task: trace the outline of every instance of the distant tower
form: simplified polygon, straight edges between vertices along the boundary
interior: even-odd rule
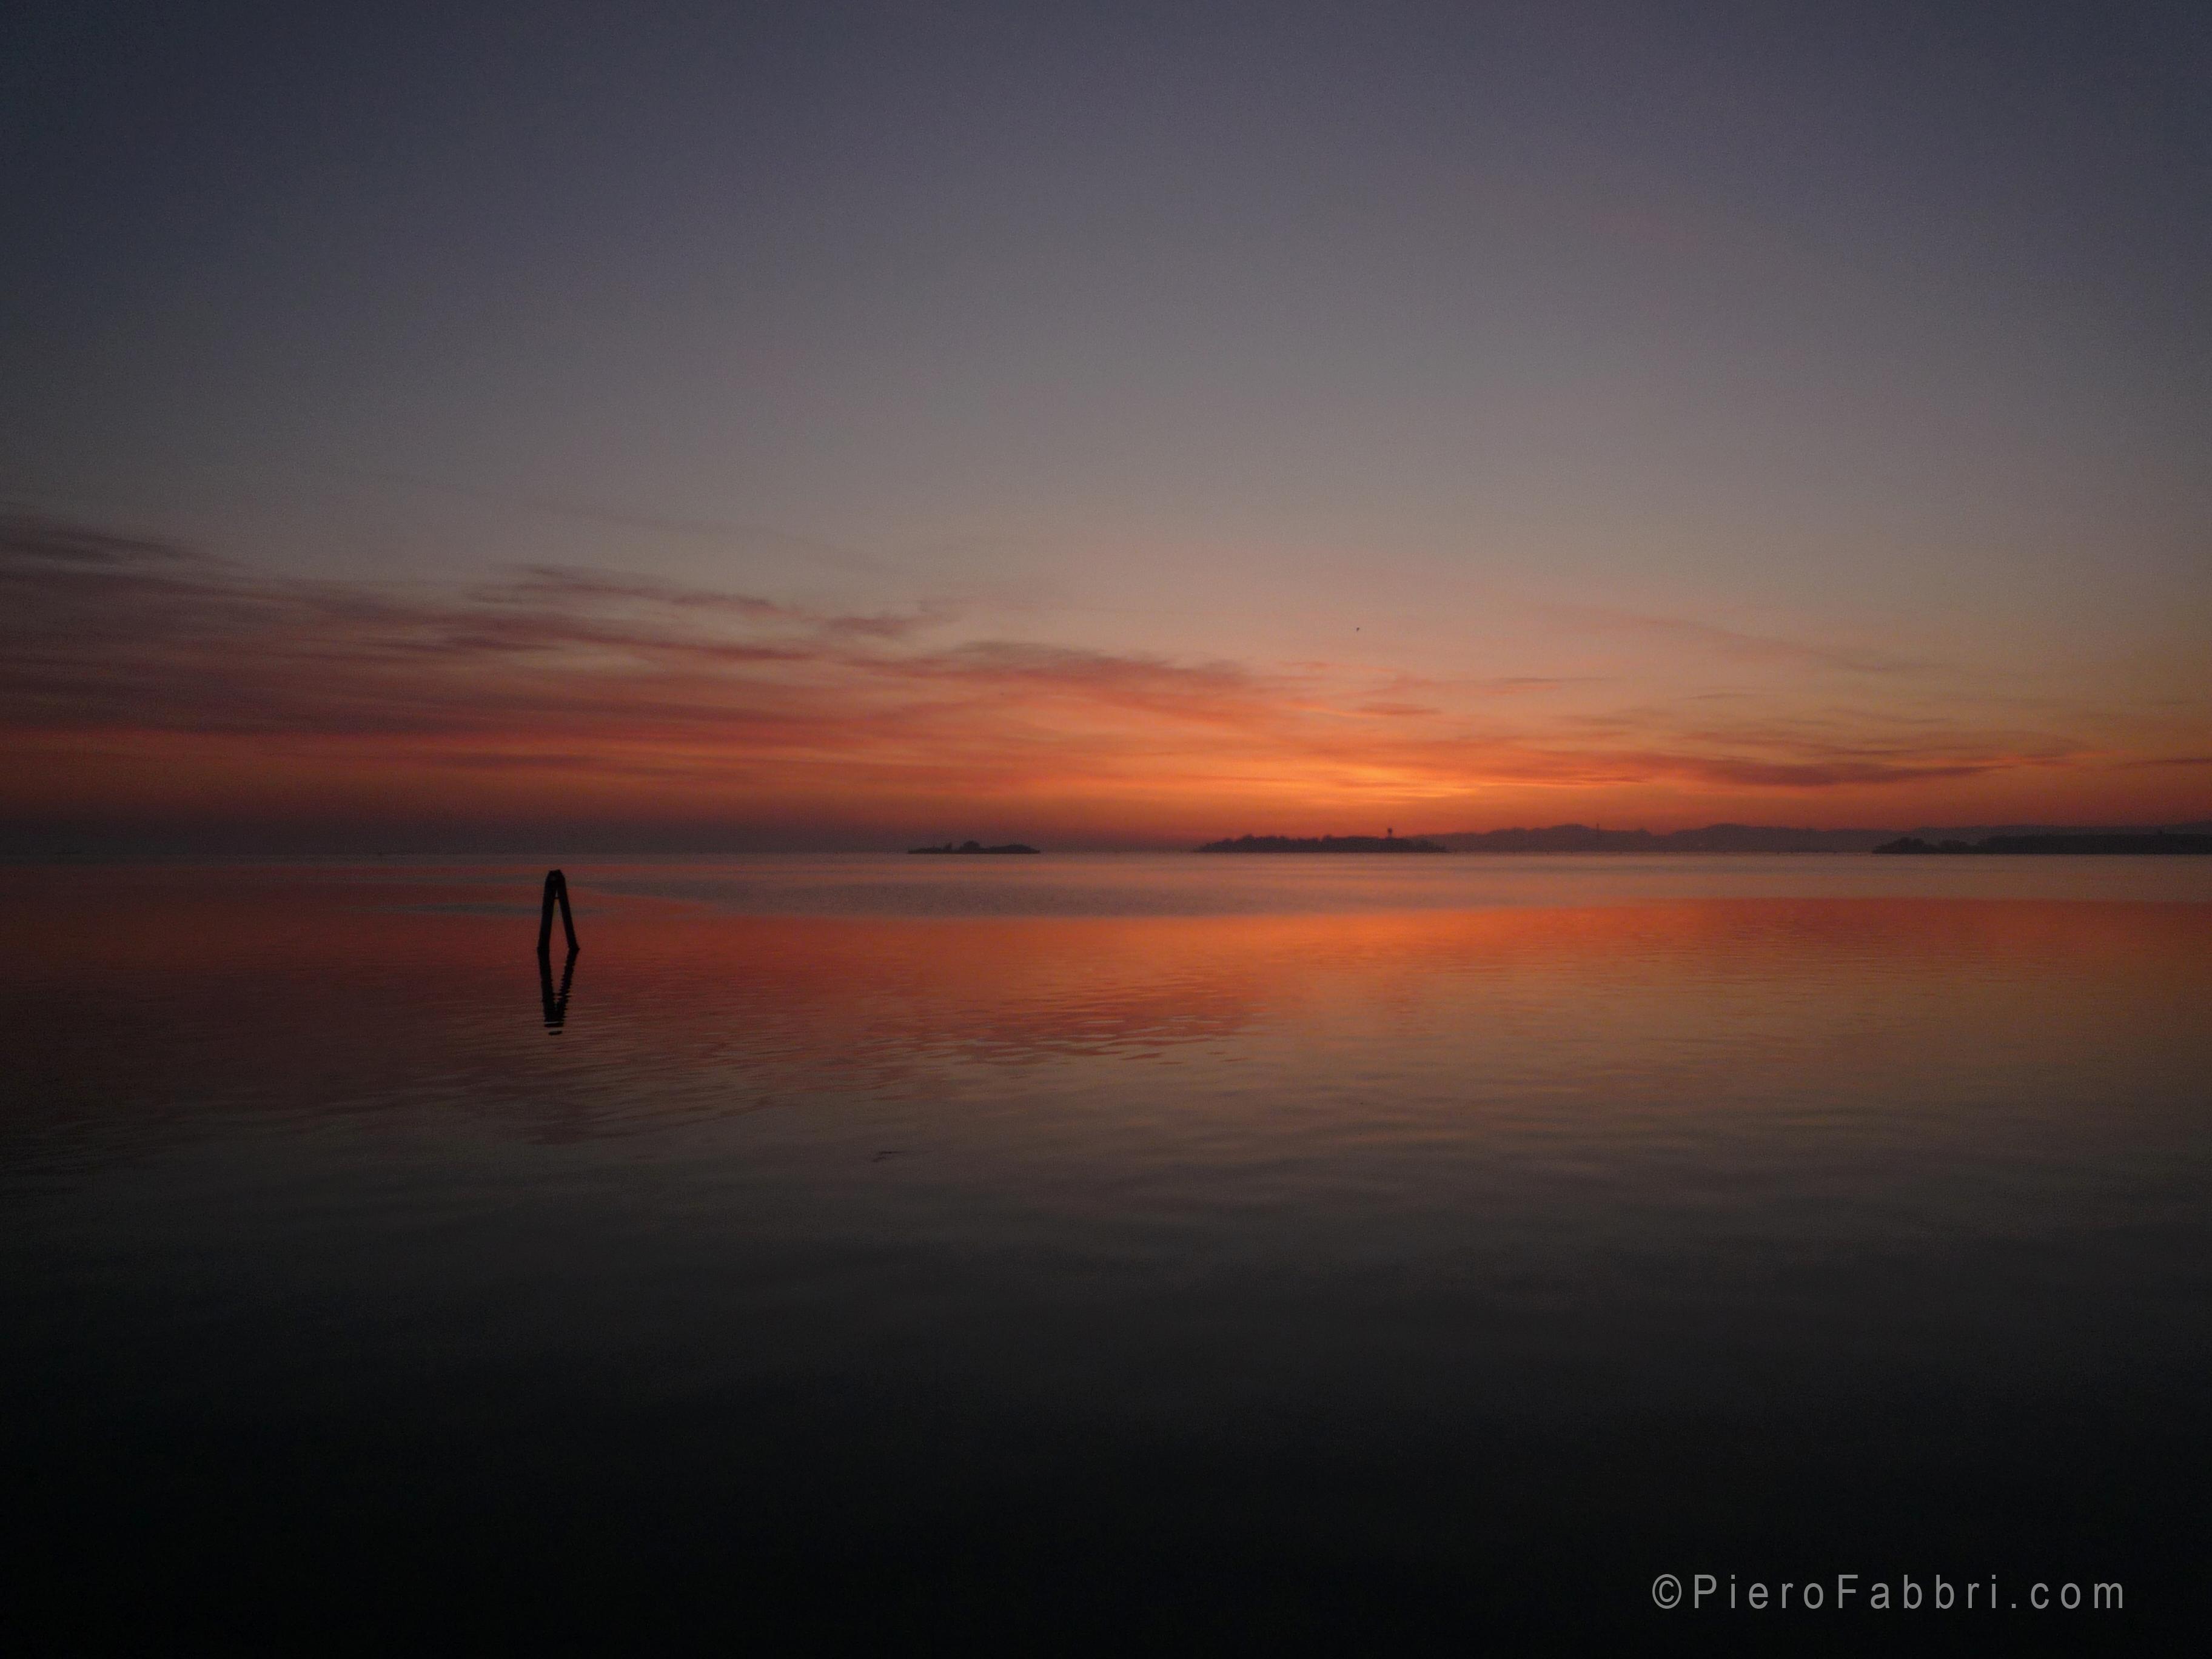
[[[1395,836],[1395,831],[1394,828],[1386,828],[1386,839],[1391,838]]]

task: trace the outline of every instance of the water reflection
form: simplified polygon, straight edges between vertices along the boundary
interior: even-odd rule
[[[1623,896],[1567,863],[1510,904],[1195,913],[761,914],[580,882],[595,941],[590,1017],[566,1027],[576,960],[538,957],[542,1033],[519,1018],[538,868],[0,871],[0,996],[19,1018],[0,1121],[0,1195],[9,1213],[0,1453],[43,1512],[74,1502],[86,1540],[149,1514],[162,1541],[206,1537],[215,1574],[301,1540],[299,1492],[362,1526],[307,1565],[343,1586],[409,1537],[442,1565],[487,1536],[514,1539],[519,1601],[611,1563],[634,1608],[665,1594],[668,1537],[699,1541],[714,1584],[748,1560],[985,1603],[1068,1562],[1106,1564],[1074,1601],[1106,1607],[1130,1584],[1187,1583],[1224,1630],[1300,1584],[1373,1611],[1429,1602],[1457,1640],[1493,1607],[1649,1608],[1643,1588],[1659,1567],[1875,1564],[2126,1577],[2131,1609],[2196,1583],[2212,1463],[2197,1426],[2212,1209],[2212,908],[2044,893],[1989,897],[1978,860],[1914,896],[1742,896],[1738,866],[1711,862],[1711,890]],[[238,1492],[264,1505],[225,1533],[204,1509]],[[177,1469],[162,1511],[144,1493],[157,1469]]]
[[[1905,1125],[1904,1102],[2046,1095],[2056,1081],[2148,1103],[2167,1095],[2161,1080],[2206,1058],[2191,1012],[2212,998],[2212,912],[2202,904],[1944,898],[1705,898],[1592,905],[1571,871],[1554,904],[1256,915],[767,915],[591,888],[597,965],[590,1022],[568,1026],[578,957],[538,957],[539,1029],[562,1044],[516,1043],[514,967],[534,895],[509,872],[419,875],[261,868],[176,880],[169,872],[100,871],[12,883],[0,924],[21,948],[0,963],[0,988],[30,1014],[17,1104],[0,1131],[116,1138],[131,1119],[181,1127],[204,1107],[307,1116],[424,1099],[539,1137],[630,1133],[775,1109],[843,1111],[860,1097],[944,1103],[1026,1096],[1060,1115],[1076,1099],[1167,1133],[1249,1131],[1306,1106],[1402,1135],[1477,1138],[1541,1111],[1555,1135],[1601,1139],[1622,1111],[1805,1110],[1849,1094],[1861,1118]],[[89,1010],[133,1007],[131,1043]],[[362,1030],[338,1012],[368,1004],[389,1018]],[[356,948],[333,959],[323,942],[341,928]]]
[[[564,1026],[579,950],[573,943],[567,951],[557,991],[553,981],[550,949],[542,943],[538,952],[543,1020],[547,1032],[558,1035]]]

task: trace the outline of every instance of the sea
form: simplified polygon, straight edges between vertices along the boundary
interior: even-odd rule
[[[1192,1652],[2081,1650],[2191,1650],[2212,1608],[2212,859],[1066,854],[10,863],[1,866],[0,1463],[7,1476],[6,1619],[33,1651]],[[580,950],[537,954],[541,882],[564,869]]]

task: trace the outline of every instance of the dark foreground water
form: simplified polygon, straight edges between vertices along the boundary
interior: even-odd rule
[[[2183,1642],[2205,1628],[2212,1542],[2212,860],[1053,859],[774,860],[568,866],[584,945],[563,1001],[532,955],[539,863],[0,869],[0,981],[10,1030],[0,1148],[0,1449],[7,1471],[9,1618],[67,1650],[129,1635],[152,1651],[213,1632],[284,1650],[782,1649],[1476,1651],[1504,1634],[1530,1646],[2112,1648]]]

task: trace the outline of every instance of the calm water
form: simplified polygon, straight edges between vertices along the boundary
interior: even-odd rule
[[[1474,1649],[1495,1633],[1796,1649],[1891,1633],[2009,1650],[2200,1628],[2212,1531],[2212,1439],[2202,1407],[2212,1282],[2212,860],[1051,858],[566,861],[584,945],[563,1000],[533,956],[539,861],[0,868],[0,981],[13,1022],[0,1145],[0,1425],[17,1525],[11,1595],[94,1637],[198,1628],[381,1649],[708,1638],[726,1649],[963,1639],[1029,1649]],[[1769,1584],[1860,1576],[1850,1611],[1654,1607],[1659,1573]],[[1996,1581],[2000,1608],[1863,1612],[1869,1586]],[[2027,1609],[2033,1584],[2124,1584],[2124,1613]]]

